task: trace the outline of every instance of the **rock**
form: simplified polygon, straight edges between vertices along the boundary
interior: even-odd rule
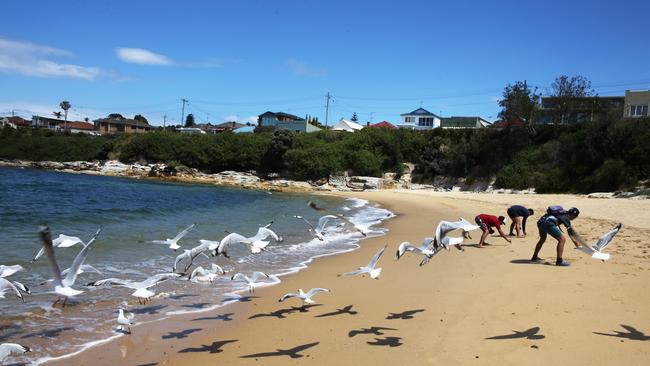
[[[377,190],[383,188],[383,179],[375,177],[358,176],[354,176],[349,178],[348,186],[352,188],[353,187],[361,187],[362,190],[368,189],[372,189]]]
[[[118,161],[110,160],[106,161],[99,171],[103,174],[112,175],[126,175],[131,166],[122,163]]]
[[[591,193],[586,196],[588,198],[602,198],[600,199],[609,198],[613,198],[615,194],[614,192],[593,192],[595,193]]]

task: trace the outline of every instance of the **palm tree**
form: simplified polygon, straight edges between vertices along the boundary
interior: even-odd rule
[[[67,129],[67,117],[68,111],[71,107],[71,105],[69,101],[65,101],[65,100],[60,103],[61,110],[62,109],[63,109],[65,113],[64,128],[64,130]]]
[[[62,113],[58,111],[56,111],[52,113],[57,119],[60,119],[62,115]]]

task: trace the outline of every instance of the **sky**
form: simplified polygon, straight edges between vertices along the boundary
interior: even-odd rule
[[[479,116],[493,122],[499,113],[498,101],[505,85],[523,80],[546,95],[553,80],[560,75],[581,75],[589,79],[598,95],[623,95],[626,89],[650,89],[649,1],[452,1],[380,1],[376,0],[276,1],[156,1],[152,0],[108,1],[45,1],[4,0],[0,42],[0,116],[16,114],[31,118],[31,114],[52,115],[62,100],[70,100],[69,120],[94,119],[118,112],[128,118],[140,113],[155,125],[180,123],[183,99],[187,99],[184,114],[193,113],[197,122],[256,121],[256,116],[268,111],[317,116],[322,123],[326,118],[326,94],[330,94],[328,123],[357,114],[360,121],[400,123],[400,115],[422,107],[441,116]]]

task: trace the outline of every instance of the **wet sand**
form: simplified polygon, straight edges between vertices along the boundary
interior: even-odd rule
[[[257,290],[249,301],[226,306],[216,311],[179,316],[133,328],[133,334],[96,346],[76,356],[48,363],[52,365],[234,365],[308,363],[312,365],[352,364],[417,364],[486,365],[611,364],[642,365],[650,359],[650,292],[646,291],[650,278],[650,221],[647,217],[650,201],[591,199],[574,196],[512,195],[382,191],[344,194],[377,202],[399,216],[384,223],[390,230],[387,236],[363,240],[360,249],[349,253],[317,259],[304,271],[283,277],[280,285]],[[576,230],[590,243],[620,221],[624,227],[607,251],[613,258],[605,263],[590,258],[567,245],[564,257],[573,263],[571,267],[559,268],[552,265],[527,263],[537,239],[536,216],[530,219],[527,238],[514,238],[512,245],[497,237],[487,239],[492,245],[482,249],[474,247],[481,233],[474,231],[463,252],[453,250],[439,254],[427,265],[419,268],[420,256],[408,254],[399,261],[393,259],[398,243],[407,240],[418,244],[424,236],[432,236],[439,219],[456,220],[460,215],[471,221],[477,213],[504,214],[509,203],[527,205],[540,212],[549,204],[577,205],[583,214],[575,221]],[[389,246],[379,264],[384,269],[379,279],[337,276],[366,264],[372,255],[385,244]],[[315,306],[298,310],[299,300],[277,301],[284,293],[314,287],[330,288],[331,293],[318,293]],[[548,240],[540,256],[554,263],[555,243]]]

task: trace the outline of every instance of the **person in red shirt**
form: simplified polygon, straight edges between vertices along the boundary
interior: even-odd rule
[[[485,240],[489,234],[494,233],[493,227],[496,227],[501,237],[502,237],[509,243],[512,241],[506,237],[500,226],[506,224],[506,218],[503,216],[497,216],[485,214],[481,214],[475,217],[476,224],[481,228],[482,234],[478,246],[482,248],[484,244],[489,245]]]

